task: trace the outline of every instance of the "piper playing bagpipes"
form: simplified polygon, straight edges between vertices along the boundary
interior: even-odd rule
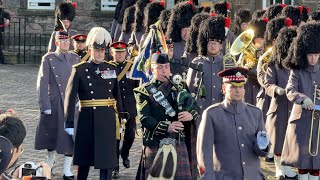
[[[181,89],[179,88],[184,86],[174,85],[168,78],[170,74],[170,65],[168,56],[166,54],[158,53],[154,53],[151,57],[151,72],[153,75],[153,79],[149,82],[135,89],[134,90],[136,96],[138,116],[144,129],[143,140],[143,144],[144,146],[139,170],[136,179],[164,179],[192,179],[188,150],[186,146],[187,142],[188,129],[195,124],[199,116],[195,102],[191,96],[186,90]],[[175,79],[181,80],[181,77]]]

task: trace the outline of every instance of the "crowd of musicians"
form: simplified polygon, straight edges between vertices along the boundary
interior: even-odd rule
[[[310,12],[308,7],[279,4],[271,5],[265,10],[235,9],[231,19],[231,6],[229,2],[216,2],[206,7],[196,5],[191,1],[178,1],[172,9],[167,9],[165,1],[143,0],[118,0],[110,33],[104,27],[95,27],[87,34],[80,34],[72,28],[72,22],[76,14],[76,4],[71,2],[62,2],[57,6],[55,16],[55,28],[49,43],[49,52],[43,56],[37,80],[38,100],[41,114],[35,137],[35,149],[40,150],[44,149],[48,151],[47,162],[50,167],[54,167],[56,153],[64,155],[63,179],[74,179],[83,180],[88,178],[91,165],[100,171],[100,179],[119,178],[119,165],[121,161],[125,168],[130,168],[129,151],[134,142],[136,131],[136,121],[140,122],[143,135],[142,153],[136,179],[177,179],[238,180],[242,179],[253,180],[266,179],[260,167],[260,156],[264,160],[275,164],[275,177],[280,179],[289,178],[296,178],[304,180],[319,180],[320,158],[319,152],[320,124],[320,72],[319,68],[320,46],[320,12]],[[76,178],[71,169],[72,164],[77,166]]]

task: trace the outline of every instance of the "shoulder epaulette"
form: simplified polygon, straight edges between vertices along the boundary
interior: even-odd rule
[[[143,86],[140,86],[136,88],[134,88],[134,91],[145,95],[148,96],[150,95],[147,90],[146,91],[145,85],[141,85]]]
[[[221,103],[216,103],[208,107],[207,109],[210,109],[220,107],[218,106],[222,103],[220,102]]]
[[[84,62],[81,62],[72,66],[75,68],[76,68],[80,66],[81,65],[86,63],[86,61],[82,61]]]

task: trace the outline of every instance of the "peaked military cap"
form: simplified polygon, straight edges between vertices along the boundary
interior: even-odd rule
[[[245,68],[241,67],[236,67],[234,68],[230,68],[219,72],[218,75],[219,76],[223,78],[223,82],[225,83],[229,83],[233,85],[234,86],[240,86],[244,85],[246,81],[246,77],[249,72],[249,70]]]

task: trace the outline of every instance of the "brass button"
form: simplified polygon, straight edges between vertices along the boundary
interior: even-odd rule
[[[91,91],[90,93],[93,94],[95,92]]]
[[[88,69],[85,69],[86,72],[88,72]]]
[[[56,75],[56,79],[57,78],[60,76]]]
[[[90,79],[90,76],[87,76],[88,79]]]
[[[96,108],[97,107],[93,107],[94,111]]]
[[[239,125],[238,130],[242,130],[242,126],[240,126]]]
[[[92,86],[92,83],[89,83],[89,86]]]

